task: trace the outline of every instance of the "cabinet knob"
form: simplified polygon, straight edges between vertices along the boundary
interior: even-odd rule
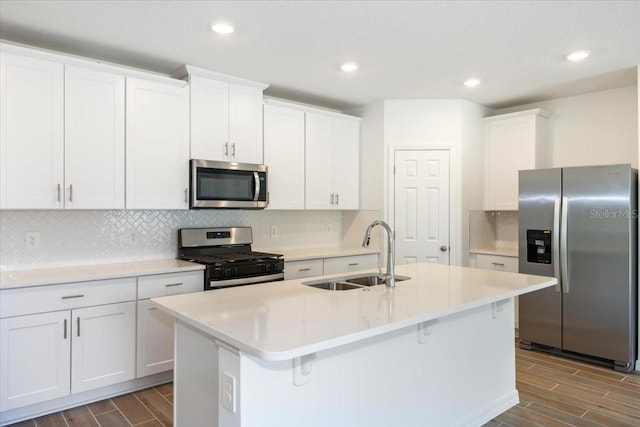
[[[442,252],[446,252],[448,249],[449,248],[445,245],[443,245],[440,247],[440,251]]]

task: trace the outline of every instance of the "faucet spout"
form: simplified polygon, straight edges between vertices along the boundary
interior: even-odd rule
[[[375,226],[379,225],[383,227],[387,234],[387,256],[385,280],[386,287],[395,287],[394,258],[394,234],[390,226],[385,222],[381,220],[376,220],[369,225],[366,230],[362,245],[364,247],[368,247],[370,242],[370,237],[371,231]]]

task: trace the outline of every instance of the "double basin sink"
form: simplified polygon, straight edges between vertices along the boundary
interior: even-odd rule
[[[384,276],[373,274],[367,274],[369,275],[339,278],[328,280],[304,282],[303,284],[309,286],[321,289],[336,291],[356,289],[365,289],[372,286],[385,284]],[[397,282],[410,279],[411,277],[395,275],[395,281]]]

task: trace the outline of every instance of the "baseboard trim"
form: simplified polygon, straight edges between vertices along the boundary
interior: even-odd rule
[[[136,391],[172,381],[173,379],[173,371],[169,371],[128,381],[121,383],[59,398],[7,411],[0,413],[0,426],[4,426],[29,419],[68,409],[90,403]]]
[[[520,402],[518,390],[514,389],[501,397],[500,397],[487,406],[477,411],[458,423],[457,426],[461,427],[468,426],[479,426],[483,425],[516,405]]]

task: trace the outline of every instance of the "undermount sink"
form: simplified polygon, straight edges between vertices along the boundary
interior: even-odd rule
[[[347,279],[346,282],[355,284],[363,286],[374,286],[386,283],[385,282],[384,276],[376,275],[368,275]],[[411,277],[395,275],[395,281],[397,282],[407,280]]]
[[[304,283],[305,285],[314,287],[322,289],[336,291],[343,290],[347,290],[361,288],[360,286],[353,284],[343,282],[329,281],[330,282],[310,283]]]
[[[339,278],[331,281],[313,282],[304,282],[303,285],[314,287],[321,289],[336,291],[342,290],[361,289],[372,286],[380,285],[385,283],[384,277],[376,274],[367,274],[369,275]],[[395,275],[395,281],[397,282],[410,279],[411,277]]]

